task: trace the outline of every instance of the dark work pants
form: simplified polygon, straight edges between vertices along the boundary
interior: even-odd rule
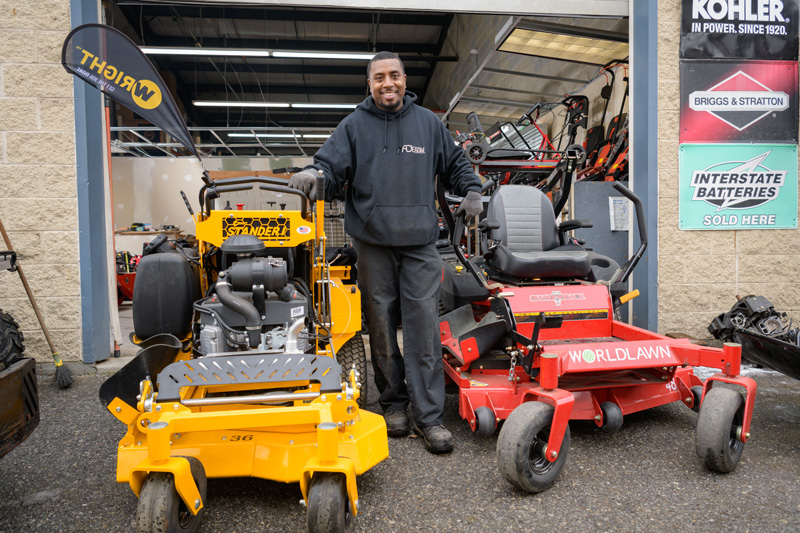
[[[434,245],[392,248],[375,246],[355,241],[359,285],[364,295],[362,299],[368,328],[370,349],[376,384],[380,394],[379,400],[384,412],[404,410],[411,401],[414,420],[421,427],[441,424],[445,395],[441,345],[439,339],[438,302],[442,271],[441,260]],[[403,357],[398,346],[396,328],[399,311],[402,317]]]

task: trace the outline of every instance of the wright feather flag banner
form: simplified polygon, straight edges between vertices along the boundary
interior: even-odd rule
[[[79,26],[70,32],[65,41],[62,51],[62,64],[65,69],[167,132],[199,158],[195,145],[173,98],[161,77],[151,62],[130,38],[110,26],[92,23]]]

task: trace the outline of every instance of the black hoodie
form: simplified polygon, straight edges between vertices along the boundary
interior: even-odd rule
[[[358,105],[354,112],[344,119],[314,157],[315,163],[310,168],[323,170],[326,178],[326,199],[337,197],[345,185],[345,231],[354,238],[373,245],[386,246],[418,246],[433,243],[438,235],[438,218],[435,206],[435,176],[439,176],[445,187],[462,196],[471,190],[480,191],[481,183],[465,156],[444,125],[432,112],[415,104],[416,95],[407,91],[400,111],[390,112],[378,108],[371,95]]]

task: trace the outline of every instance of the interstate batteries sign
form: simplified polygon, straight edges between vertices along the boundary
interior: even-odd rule
[[[798,138],[798,63],[794,61],[687,61],[681,61],[681,91],[680,142],[723,142],[796,143]]]
[[[703,59],[798,60],[798,0],[682,0],[680,58]]]
[[[797,173],[798,167],[797,145],[707,144],[685,144],[680,146],[680,170],[679,229],[710,230],[747,229],[781,229],[796,228],[798,203]]]

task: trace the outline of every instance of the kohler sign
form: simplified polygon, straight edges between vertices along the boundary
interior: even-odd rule
[[[743,59],[798,60],[798,0],[683,0],[681,43],[681,57],[695,59]]]
[[[715,20],[762,22],[787,22],[783,15],[784,5],[782,0],[692,0],[692,19]]]

